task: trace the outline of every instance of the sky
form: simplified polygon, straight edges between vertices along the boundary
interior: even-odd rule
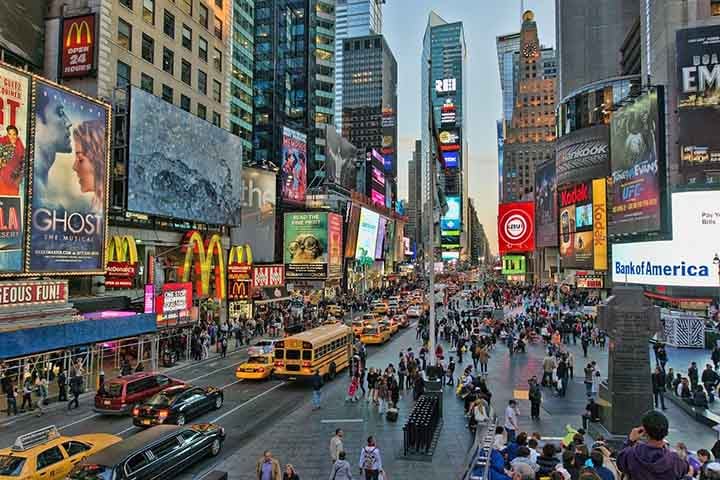
[[[493,251],[497,253],[497,214],[498,180],[496,122],[501,117],[502,105],[496,47],[496,36],[520,31],[521,22],[521,0],[387,0],[383,12],[383,32],[398,63],[398,121],[399,197],[407,199],[408,177],[408,162],[412,157],[415,140],[420,138],[421,117],[420,72],[422,40],[427,23],[429,11],[433,10],[448,22],[463,21],[468,54],[467,87],[466,125],[463,133],[468,139],[468,154],[469,196],[474,199],[480,222],[484,225]],[[546,46],[555,46],[554,15],[554,0],[524,0],[525,9],[534,10],[541,43]]]

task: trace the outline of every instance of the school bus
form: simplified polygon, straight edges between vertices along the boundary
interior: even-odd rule
[[[331,324],[318,327],[275,342],[274,349],[275,359],[274,364],[275,368],[274,373],[276,377],[290,380],[309,379],[317,369],[322,377],[332,378],[350,364],[352,353],[353,333],[351,328],[343,324]]]

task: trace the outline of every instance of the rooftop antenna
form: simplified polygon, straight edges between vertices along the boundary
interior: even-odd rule
[[[525,10],[525,2],[526,1],[522,0],[520,2],[521,9],[521,13],[520,17],[522,18],[524,14]]]

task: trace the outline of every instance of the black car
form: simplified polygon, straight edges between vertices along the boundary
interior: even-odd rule
[[[223,391],[213,386],[203,387],[198,387],[190,385],[179,385],[166,388],[143,403],[135,406],[132,411],[134,426],[149,427],[155,425],[168,424],[184,425],[190,419],[211,410],[221,408],[223,401]]]
[[[215,456],[220,452],[225,436],[224,428],[214,424],[198,424],[187,426],[179,426],[163,425],[143,431],[90,456],[78,463],[66,477],[73,480],[151,480],[170,478],[178,474],[207,455]]]

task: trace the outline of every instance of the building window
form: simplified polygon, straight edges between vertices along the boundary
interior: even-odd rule
[[[213,98],[217,103],[221,102],[221,92],[222,86],[220,82],[216,80],[213,80]]]
[[[714,16],[720,16],[720,0],[712,0],[711,3],[711,14]]]
[[[175,38],[175,16],[166,10],[164,10],[163,29],[164,33],[171,38]]]
[[[215,15],[214,20],[214,34],[217,38],[222,39],[223,35],[223,23],[221,19]]]
[[[218,7],[222,9],[223,7],[223,0],[215,0],[215,5]]]
[[[198,54],[201,59],[206,62],[207,62],[208,58],[208,44],[207,40],[202,37],[199,37],[198,44]]]
[[[154,92],[154,79],[148,75],[142,72],[141,77],[141,86],[140,84],[141,89],[149,93],[153,94]]]
[[[129,9],[132,10],[132,0],[119,0],[119,3]]]
[[[179,9],[188,15],[192,16],[193,8],[192,9],[192,4],[193,0],[178,0],[177,4]]]
[[[215,112],[213,112],[212,121],[213,125],[220,127],[221,125],[221,116],[219,113]]]
[[[162,99],[170,103],[173,103],[174,97],[174,92],[172,87],[163,84],[162,89]]]
[[[184,24],[183,23],[182,32],[182,46],[189,50],[192,50],[192,32],[191,28]]]
[[[154,63],[154,39],[151,37],[143,33],[142,36],[141,54],[143,59],[151,63]]]
[[[155,14],[155,0],[143,0],[143,11],[142,13],[144,21],[151,24],[154,24]]]
[[[205,105],[198,103],[197,108],[197,113],[198,117],[204,119],[204,121],[207,117],[207,109]]]
[[[132,50],[132,26],[127,22],[121,18],[118,18],[118,28],[117,41],[120,46],[130,51]]]
[[[163,47],[163,70],[171,75],[175,74],[174,73],[174,52],[166,47]]]
[[[181,94],[180,101],[180,108],[188,112],[190,112],[191,102],[190,98],[186,96]]]
[[[206,73],[200,70],[198,70],[198,89],[201,93],[206,94],[207,94],[207,77]]]
[[[214,51],[213,59],[213,63],[214,67],[217,71],[222,72],[222,53],[219,49],[215,48]]]
[[[185,83],[189,85],[191,85],[191,64],[187,61],[183,59],[182,61],[181,70],[181,80]]]
[[[204,5],[201,3],[199,6],[199,22],[203,27],[207,29],[209,24],[209,12],[208,7]]]
[[[116,85],[121,88],[129,86],[131,81],[131,70],[130,66],[118,60],[117,65],[117,72]]]

